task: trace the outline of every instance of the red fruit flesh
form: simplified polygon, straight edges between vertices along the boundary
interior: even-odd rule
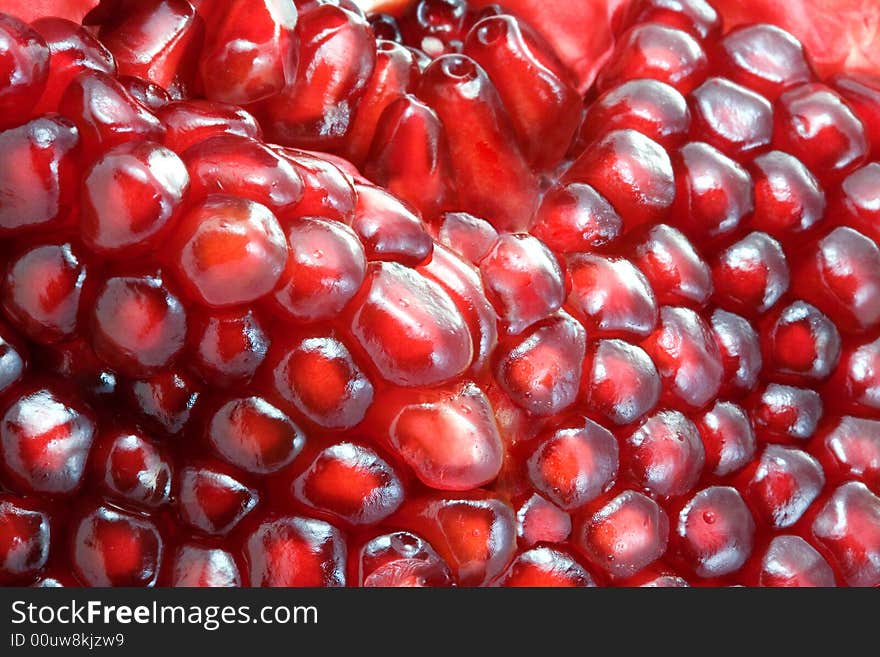
[[[85,19],[0,17],[0,584],[48,586],[876,586],[880,581],[880,164],[880,78],[850,71],[828,76],[826,51],[759,20],[793,21],[764,6],[744,25],[726,0],[638,0],[608,3],[457,0],[417,0],[380,15],[375,2],[104,0]]]

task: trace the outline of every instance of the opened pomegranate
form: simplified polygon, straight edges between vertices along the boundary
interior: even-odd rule
[[[108,0],[60,17],[0,16],[0,585],[241,586],[879,586],[880,578],[880,166],[880,77],[833,70],[778,25],[738,20],[732,29],[706,0],[626,0],[607,7],[606,51],[573,56],[574,42],[523,1],[416,0],[383,14],[376,3],[334,1]],[[576,1],[563,10],[582,20],[589,11]]]

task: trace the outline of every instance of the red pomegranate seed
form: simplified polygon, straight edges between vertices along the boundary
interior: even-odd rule
[[[713,147],[703,142],[692,142],[683,147],[676,156],[677,190],[671,216],[675,218],[676,226],[698,245],[727,236],[735,232],[754,210],[754,191],[750,175],[740,164],[729,158]]]
[[[675,530],[679,553],[689,564],[697,576],[707,578],[722,576],[736,571],[743,566],[751,554],[753,547],[755,525],[752,515],[739,494],[734,488],[723,486],[713,486],[700,491],[690,499],[680,512]]]
[[[182,521],[207,534],[214,535],[225,535],[237,526],[258,504],[259,496],[257,492],[216,466],[204,466],[200,467],[188,467],[180,473],[178,487],[179,511]]]
[[[280,281],[288,260],[288,246],[280,226],[274,214],[264,205],[241,197],[213,194],[195,206],[182,218],[175,232],[171,246],[177,274],[190,296],[209,307],[226,307],[255,301],[271,292]]]
[[[540,546],[528,550],[517,555],[506,571],[497,581],[497,586],[510,587],[590,587],[595,586],[593,578],[574,558],[562,551],[544,546]]]
[[[300,14],[296,30],[300,41],[298,70],[294,82],[280,93],[266,100],[264,110],[267,119],[263,127],[269,135],[280,143],[308,148],[314,147],[333,148],[338,146],[350,129],[357,102],[365,91],[376,62],[376,55],[373,37],[368,22],[353,12],[332,4],[322,4]]]
[[[8,128],[25,122],[46,88],[50,69],[50,50],[44,38],[30,26],[11,15],[0,13],[0,84],[0,129]]]
[[[657,23],[650,22],[635,26],[620,37],[608,61],[596,80],[599,91],[604,91],[622,82],[643,78],[648,78],[667,83],[685,95],[702,83],[708,73],[708,59],[699,42],[686,32]]]
[[[541,496],[535,493],[520,506],[517,512],[517,537],[529,547],[543,542],[552,543],[560,543],[568,539],[571,532],[571,519],[569,515]]]
[[[706,467],[718,476],[725,476],[742,468],[752,460],[756,451],[756,440],[749,416],[740,406],[728,401],[717,401],[714,406],[696,419],[696,424],[700,433],[706,454]]]
[[[876,241],[880,238],[880,207],[878,207],[878,185],[880,185],[880,163],[873,162],[853,172],[841,183],[840,192],[840,197],[834,205],[834,210],[843,213],[844,222]]]
[[[685,236],[674,228],[665,224],[658,224],[641,233],[633,240],[628,252],[634,264],[645,274],[655,293],[658,303],[666,305],[692,305],[698,308],[707,302],[712,292],[713,282],[709,267]]]
[[[471,263],[476,265],[486,256],[498,240],[499,234],[489,222],[464,212],[450,212],[443,215],[437,230],[437,237],[438,241]],[[549,245],[546,240],[542,240]]]
[[[150,81],[166,89],[177,86],[184,92],[192,84],[198,59],[196,53],[201,44],[204,27],[202,19],[187,0],[121,0],[113,3],[103,3],[85,17],[86,24],[98,25],[98,37],[114,56],[120,74],[136,76]]]
[[[50,547],[51,529],[48,516],[30,501],[7,494],[0,494],[0,582],[5,586],[14,585],[19,582],[28,580],[41,571],[48,561]]]
[[[631,129],[643,134],[666,148],[678,146],[689,134],[691,123],[691,114],[684,96],[673,87],[661,81],[650,79],[636,79],[621,84],[608,90],[588,107],[581,125],[577,143],[586,146],[601,138],[608,130]]]
[[[399,398],[379,400],[377,407],[390,409],[391,418],[387,431],[390,446],[425,485],[438,490],[469,490],[490,482],[496,477],[501,469],[504,450],[492,406],[482,391],[473,383],[465,383],[458,387],[445,388],[413,395],[403,394]],[[449,441],[436,441],[438,435],[450,436]]]
[[[516,135],[525,157],[534,167],[545,168],[555,165],[565,153],[580,120],[581,100],[575,87],[565,74],[561,76],[557,74],[550,48],[535,34],[510,14],[482,18],[469,32],[464,44],[464,54],[472,58],[484,69],[495,85],[501,99],[508,111]]]
[[[716,66],[721,74],[773,101],[785,90],[796,85],[813,80],[813,73],[808,63],[802,46],[795,37],[776,26],[762,23],[734,28],[722,39],[716,57]]]
[[[693,122],[693,133],[696,138],[709,143],[731,156],[737,156],[769,145],[773,136],[773,116],[770,102],[761,96],[724,78],[711,77],[690,94]]]
[[[836,587],[835,577],[831,568],[825,560],[812,546],[799,536],[781,535],[773,538],[762,559],[758,585],[768,587]]]
[[[295,214],[302,216],[319,216],[349,223],[353,219],[356,202],[356,195],[351,181],[340,169],[331,162],[301,151],[276,148],[277,152],[292,162],[303,182],[303,196],[295,208]]]
[[[514,137],[514,131],[499,94],[485,71],[471,58],[461,55],[444,55],[431,63],[423,73],[418,90],[419,97],[431,106],[443,124],[449,145],[454,178],[460,201],[467,210],[490,221],[498,230],[524,230],[536,206],[537,184]]]
[[[880,480],[880,421],[848,416],[831,421],[826,431],[817,434],[817,445],[823,446],[823,452],[818,453],[826,473],[846,479],[859,479],[875,491]]]
[[[800,519],[820,493],[825,483],[825,478],[821,467],[815,459],[801,450],[774,445],[768,445],[763,452],[746,490],[758,515],[762,516],[769,526],[780,529],[791,527]]]
[[[863,163],[868,153],[868,144],[863,125],[837,93],[825,85],[814,83],[800,86],[785,92],[779,98],[775,112],[774,146],[791,153],[800,159],[809,168],[826,181],[837,181]]]
[[[718,309],[713,312],[711,317],[712,331],[721,356],[723,368],[722,385],[720,393],[741,395],[753,389],[757,381],[763,363],[758,335],[748,321],[737,315]]]
[[[192,365],[204,382],[211,385],[230,386],[247,382],[253,377],[268,352],[270,340],[259,320],[251,311],[243,312],[227,311],[196,315],[190,319],[188,338],[192,355]]]
[[[846,400],[852,408],[880,409],[880,338],[872,342],[855,344],[845,351],[841,359],[840,364],[831,380],[831,386],[841,385],[846,394]]]
[[[350,442],[341,442],[326,448],[317,455],[309,466],[294,482],[292,491],[295,499],[307,507],[329,514],[348,525],[371,525],[380,522],[396,511],[403,501],[404,493],[401,481],[394,469],[373,450]]]
[[[825,219],[826,202],[825,193],[817,180],[801,161],[789,154],[781,151],[772,151],[760,155],[753,160],[750,169],[755,186],[755,208],[751,226],[784,242],[795,239],[802,233],[808,231]]]
[[[825,379],[830,375],[838,364],[841,350],[841,341],[839,333],[833,323],[815,307],[800,301],[796,301],[781,310],[769,328],[764,334],[765,348],[765,364],[777,373],[805,382]]]
[[[374,387],[345,345],[337,339],[330,337],[311,337],[294,343],[284,351],[273,371],[275,391],[300,413],[319,426],[330,429],[349,429],[359,424],[366,414],[373,400]]]
[[[368,177],[420,211],[426,219],[436,217],[441,210],[449,205],[454,193],[450,156],[445,130],[435,111],[414,96],[407,94],[389,103],[377,121],[370,151],[364,171]]]
[[[11,259],[0,289],[0,301],[7,316],[14,325],[31,339],[41,343],[55,342],[75,335],[81,295],[86,276],[86,267],[72,244],[36,245]]]
[[[880,499],[860,482],[850,482],[836,488],[813,522],[812,532],[850,586],[877,586],[880,580]]]
[[[119,79],[126,91],[139,103],[150,111],[155,113],[167,104],[172,102],[172,97],[166,90],[156,84],[138,77],[128,76],[120,76]]]
[[[764,388],[750,413],[760,438],[778,441],[785,441],[789,439],[806,440],[812,436],[823,413],[823,400],[815,390],[773,383]]]
[[[196,99],[171,102],[156,111],[157,116],[166,128],[164,145],[177,153],[183,153],[190,147],[215,136],[224,135],[234,135],[247,138],[262,139],[262,132],[255,118],[245,110],[233,105]]]
[[[790,271],[782,245],[763,232],[752,232],[720,253],[713,265],[713,276],[715,294],[718,304],[747,316],[753,316],[764,313],[774,306],[788,289],[790,284]]]
[[[661,381],[653,362],[641,348],[618,339],[604,339],[598,341],[588,356],[582,388],[585,400],[592,410],[599,413],[616,425],[625,425],[636,421],[654,408],[661,395]]]
[[[131,382],[128,391],[129,403],[133,410],[141,414],[143,420],[160,432],[172,435],[176,435],[186,428],[193,414],[193,410],[201,395],[200,388],[189,376],[179,371],[171,370],[163,370],[148,378]]]
[[[433,250],[433,242],[419,217],[408,207],[392,195],[380,188],[366,185],[355,185],[358,199],[352,226],[364,247],[368,260],[382,260],[395,261],[410,266],[414,266],[428,258]]]
[[[263,522],[248,536],[245,546],[245,554],[251,586],[267,587],[300,587],[305,586],[336,587],[346,585],[345,570],[346,547],[344,535],[337,529],[324,521],[297,516],[287,516]]]
[[[877,152],[880,144],[880,79],[873,75],[853,73],[855,74],[839,74],[832,77],[829,81],[831,85],[845,100],[854,113],[862,122],[872,149],[872,159],[876,159]]]
[[[703,471],[705,460],[705,451],[696,426],[686,417],[677,411],[661,411],[650,416],[627,438],[621,443],[622,470],[639,486],[656,495],[663,496],[676,496],[685,494],[693,489]]]
[[[128,142],[114,148],[102,155],[84,176],[80,228],[83,241],[91,251],[107,256],[124,257],[153,248],[168,232],[173,217],[189,186],[189,177],[185,165],[175,153],[157,144],[149,142]]]
[[[666,25],[690,32],[694,36],[699,39],[713,39],[720,35],[723,20],[714,7],[704,0],[638,0],[633,2],[623,19],[623,25],[652,22]]]
[[[199,60],[200,82],[207,98],[242,105],[255,102],[279,93],[295,79],[298,55],[298,39],[295,31],[298,15],[294,4],[277,0],[234,0],[225,4],[221,16],[217,11],[209,18],[210,26]]]
[[[93,459],[99,480],[106,491],[123,502],[149,508],[167,504],[171,500],[172,466],[167,456],[158,446],[136,431],[114,430],[99,438],[95,447]]]
[[[673,168],[669,156],[661,146],[639,132],[628,129],[610,132],[590,147],[571,165],[562,178],[563,183],[574,182],[587,183],[610,202],[622,219],[624,232],[644,224],[662,223],[666,218],[675,197],[675,184]]]
[[[20,395],[6,407],[0,423],[0,443],[2,447],[2,466],[9,486],[28,494],[71,495],[79,489],[86,475],[86,466],[95,433],[95,423],[91,413],[66,397],[62,392],[48,388],[35,388]]]
[[[666,550],[669,536],[669,521],[665,513],[654,500],[639,492],[628,490],[617,496],[600,509],[585,522],[577,538],[579,547],[586,553],[592,562],[615,578],[629,577],[639,572],[662,556]]]
[[[421,538],[409,532],[399,531],[393,533],[379,535],[365,543],[358,554],[358,585],[365,587],[443,587],[452,585],[453,581],[447,565],[428,543]]]
[[[277,471],[291,463],[301,451],[305,442],[305,435],[284,413],[260,397],[234,398],[226,402],[215,411],[207,427],[207,438],[219,455],[232,465],[254,474],[267,474]]]
[[[179,547],[175,555],[172,570],[172,577],[170,585],[176,587],[236,587],[241,586],[241,578],[235,560],[229,552],[218,548],[207,548],[192,544],[186,544]]]
[[[96,70],[112,75],[116,73],[116,64],[112,54],[106,48],[90,31],[74,22],[59,17],[45,17],[32,22],[31,27],[45,40],[51,55],[48,64],[48,75],[44,91],[33,111],[36,116],[55,110],[62,95],[70,82],[80,73],[85,70]]]
[[[75,149],[79,143],[78,130],[72,122],[56,115],[35,119],[21,126],[0,133],[0,169],[4,172],[0,184],[0,235],[7,236],[53,228],[65,221],[72,209],[78,188],[76,154]]]
[[[72,549],[72,560],[76,575],[89,586],[155,586],[164,550],[163,540],[154,523],[139,516],[107,506],[98,506],[82,516],[75,528]]]
[[[76,124],[83,150],[88,158],[92,161],[109,148],[126,142],[149,140],[162,142],[166,130],[157,118],[131,96],[118,80],[101,71],[87,70],[78,75],[67,87],[59,102],[58,112]]]

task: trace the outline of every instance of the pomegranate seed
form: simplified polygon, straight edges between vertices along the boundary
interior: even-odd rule
[[[76,124],[83,150],[91,160],[110,148],[126,142],[148,140],[162,142],[165,130],[159,119],[133,98],[118,80],[101,71],[87,70],[80,74],[68,85],[59,102],[58,111]]]
[[[641,225],[660,223],[666,219],[675,196],[674,172],[669,156],[661,146],[642,134],[633,130],[627,129],[610,132],[590,147],[571,165],[562,178],[562,182],[578,182],[588,184],[610,202],[622,219],[625,232]]]
[[[245,553],[251,585],[266,587],[296,587],[309,586],[336,587],[346,585],[345,568],[346,548],[344,536],[338,529],[323,521],[297,516],[289,516],[263,522],[248,536],[245,547]]]
[[[855,408],[880,409],[880,338],[876,341],[863,344],[855,344],[845,351],[839,363],[841,363],[831,381],[831,385],[841,385],[847,394],[846,398],[851,406]]]
[[[6,476],[5,483],[21,492],[54,495],[71,495],[79,489],[86,475],[86,465],[95,432],[95,425],[91,413],[68,400],[63,394],[48,388],[37,388],[18,397],[6,409],[0,422],[0,443],[2,447],[2,465]]]
[[[303,448],[305,437],[299,428],[282,412],[260,397],[249,397],[229,400],[212,415],[208,428],[208,439],[217,452],[230,464],[255,474],[265,474],[277,471],[291,463]]]
[[[139,516],[107,506],[100,506],[83,515],[76,526],[72,551],[72,559],[76,575],[89,586],[155,586],[164,549],[162,537],[153,523]]]
[[[836,587],[835,577],[831,567],[813,547],[799,536],[781,535],[773,538],[762,560],[759,581],[760,586],[771,587]]]
[[[702,83],[708,73],[708,60],[699,42],[686,32],[659,24],[650,22],[635,26],[620,37],[608,61],[597,79],[597,87],[602,92],[621,82],[637,79],[648,78],[669,84],[685,95]]]
[[[140,77],[167,89],[174,85],[180,86],[182,90],[190,86],[198,59],[196,53],[201,44],[204,25],[192,4],[185,0],[122,0],[112,3],[103,3],[85,17],[86,24],[99,25],[98,36],[115,58],[120,74]]]
[[[125,89],[135,100],[151,112],[155,113],[173,100],[170,94],[160,86],[141,78],[130,76],[120,76],[119,79]]]
[[[724,476],[740,469],[752,460],[756,451],[756,441],[751,422],[746,412],[738,405],[725,401],[718,401],[714,406],[699,417],[696,422],[706,452],[706,467],[718,476]]]
[[[705,460],[705,451],[696,426],[678,411],[661,411],[650,416],[627,438],[621,443],[621,453],[624,469],[636,483],[651,493],[662,496],[683,495],[693,489],[703,471]]]
[[[615,241],[622,231],[622,220],[610,203],[589,185],[575,182],[556,187],[545,196],[537,212],[535,220],[530,232],[558,254],[576,253],[593,250],[607,245]]]
[[[288,249],[284,234],[274,214],[264,205],[239,197],[214,194],[194,207],[182,218],[173,238],[173,256],[178,274],[190,295],[203,304],[213,307],[225,307],[254,301],[272,291],[280,280],[288,259]]]
[[[466,383],[459,388],[439,390],[432,394],[401,400],[390,405],[393,414],[388,431],[389,444],[411,468],[422,482],[432,488],[443,490],[468,490],[489,482],[497,476],[502,466],[503,447],[490,402],[475,384]],[[434,439],[438,435],[454,435],[450,442],[440,443]]]
[[[817,497],[824,486],[825,480],[823,472],[818,462],[808,454],[800,450],[769,444],[764,450],[758,462],[757,468],[748,485],[747,491],[758,514],[764,517],[770,526],[780,529],[791,527],[798,521]]]
[[[711,331],[704,321],[693,310],[667,306],[660,309],[660,322],[655,332],[641,344],[655,363],[663,384],[663,396],[670,403],[698,408],[704,406],[717,395],[722,381],[723,369],[720,352]]]
[[[872,149],[872,159],[876,159],[876,154],[880,140],[880,131],[878,127],[880,123],[880,82],[875,76],[864,74],[840,74],[832,77],[829,81],[832,86],[846,101],[849,106],[862,123]]]
[[[71,244],[33,246],[10,261],[0,292],[0,301],[7,316],[14,325],[31,339],[41,343],[53,342],[75,336],[81,295],[86,275],[86,267]]]
[[[26,581],[43,569],[49,557],[50,541],[50,521],[45,513],[33,506],[31,502],[5,494],[0,494],[0,581],[5,585],[13,585],[17,582]]]
[[[100,157],[84,177],[80,226],[83,241],[92,252],[113,256],[129,256],[133,253],[154,248],[160,239],[167,234],[171,221],[189,186],[189,177],[185,165],[175,153],[157,144],[149,142],[129,142],[113,148]]]
[[[224,386],[230,386],[250,380],[264,359],[269,348],[270,340],[256,316],[250,311],[244,313],[229,311],[197,315],[190,322],[189,340],[191,347],[194,368],[205,383]]]
[[[44,91],[33,111],[36,116],[55,110],[63,93],[72,80],[80,73],[86,70],[97,70],[113,76],[116,72],[116,64],[112,54],[106,48],[90,31],[74,22],[59,17],[45,17],[35,21],[30,25],[45,41],[51,55],[48,61],[48,74]]]
[[[623,20],[625,25],[650,22],[659,23],[690,32],[694,36],[699,39],[711,39],[716,37],[720,34],[722,25],[721,15],[705,0],[639,0],[631,5]]]
[[[629,252],[633,262],[646,276],[654,291],[660,304],[669,305],[679,304],[701,306],[707,302],[712,292],[713,286],[712,277],[708,266],[684,235],[676,229],[663,223],[650,228],[635,240]]]
[[[188,148],[215,136],[232,135],[248,138],[258,139],[262,138],[262,132],[254,117],[244,110],[233,105],[196,99],[169,102],[155,113],[166,128],[164,145],[177,153],[184,153]]]
[[[234,0],[225,6],[222,16],[214,14],[199,61],[200,79],[206,98],[237,104],[248,104],[267,98],[280,92],[295,79],[298,54],[298,40],[295,31],[298,16],[294,3],[277,0],[262,0],[256,3],[245,0]]]
[[[368,260],[382,260],[395,261],[413,267],[430,256],[433,249],[433,243],[420,218],[392,195],[377,187],[356,185],[356,190],[358,199],[352,226],[364,247]]]
[[[435,111],[412,95],[407,94],[389,103],[377,121],[365,171],[367,176],[419,210],[427,218],[435,217],[447,205],[454,194],[449,147],[444,128]]]
[[[700,491],[690,499],[680,512],[675,531],[679,553],[691,564],[696,575],[705,578],[717,577],[736,571],[743,566],[752,553],[755,524],[751,514],[739,494],[734,488],[723,486],[713,486]]]
[[[180,474],[178,495],[180,516],[182,520],[200,531],[213,535],[225,535],[238,525],[255,507],[260,499],[257,492],[215,466],[185,468]]]
[[[825,217],[826,201],[824,191],[812,173],[796,158],[781,151],[771,151],[755,157],[750,168],[755,187],[755,209],[751,224],[755,229],[765,232],[779,240],[787,241],[819,224]]]
[[[790,274],[784,251],[779,243],[765,233],[753,232],[720,253],[713,267],[713,278],[717,301],[723,306],[750,316],[763,313],[772,308],[788,289],[790,282]]]
[[[618,339],[604,339],[598,341],[594,349],[588,357],[583,385],[585,389],[585,399],[590,408],[618,426],[634,422],[652,410],[659,400],[661,392],[661,382],[653,361],[641,348]]]
[[[76,175],[75,149],[79,141],[77,129],[72,122],[60,117],[50,116],[36,119],[19,127],[0,133],[0,168],[4,173],[0,185],[0,235],[13,235],[56,227],[65,220],[73,205],[77,186]]]
[[[193,410],[201,395],[200,388],[186,374],[173,370],[163,370],[149,378],[133,381],[128,389],[129,402],[133,410],[141,414],[146,422],[160,432],[172,435],[177,435],[186,428],[193,414]]]
[[[356,426],[365,416],[373,400],[373,385],[343,343],[334,338],[311,337],[294,344],[284,352],[274,370],[274,385],[277,393],[311,421],[324,428],[337,429],[347,429]]]
[[[816,308],[804,302],[796,301],[780,311],[770,328],[764,335],[765,345],[765,363],[779,374],[790,376],[799,381],[821,380],[828,377],[834,370],[839,360],[841,349],[840,335],[832,322]]]
[[[671,216],[675,217],[677,226],[690,238],[698,244],[722,238],[734,233],[754,210],[754,193],[751,179],[747,171],[739,164],[708,144],[701,142],[693,142],[682,147],[676,158],[677,190]]]
[[[0,69],[3,73],[0,82],[0,130],[24,123],[46,89],[50,68],[50,51],[43,37],[31,27],[11,15],[0,13]]]
[[[750,413],[760,437],[778,441],[786,439],[807,440],[813,435],[823,412],[822,398],[814,390],[772,383],[764,388]]]
[[[610,501],[585,522],[578,537],[579,545],[594,563],[615,578],[628,577],[637,573],[662,556],[666,550],[669,534],[669,522],[667,516],[654,500],[638,492],[627,490]]]
[[[867,158],[868,145],[863,125],[839,95],[829,87],[816,83],[799,86],[782,94],[777,104],[775,115],[774,146],[791,153],[803,161],[806,166],[829,181],[838,180],[859,166]]]
[[[241,578],[235,560],[229,552],[216,548],[205,548],[190,543],[179,547],[174,557],[171,586],[178,587],[236,587],[241,586]]]
[[[342,139],[350,130],[355,109],[368,84],[376,63],[374,40],[368,22],[353,12],[332,4],[320,4],[312,10],[300,13],[296,30],[300,40],[298,69],[294,81],[281,92],[266,100],[264,110],[266,117],[264,128],[271,137],[280,143],[308,148],[313,147],[333,148],[339,145]]]
[[[460,46],[467,18],[468,3],[464,0],[420,0],[412,5],[410,10],[401,20],[401,28],[405,38],[410,42],[430,55],[436,56],[454,48],[456,43]]]
[[[707,142],[731,156],[736,156],[768,146],[773,138],[773,116],[770,103],[763,97],[735,83],[723,78],[711,77],[690,94],[693,123],[693,134],[697,139]]]
[[[569,555],[564,552],[545,546],[530,549],[516,556],[510,566],[497,582],[498,586],[509,587],[590,587],[595,586],[594,580],[586,570]]]
[[[860,482],[850,482],[836,488],[813,522],[812,530],[815,537],[828,552],[832,560],[850,586],[877,586],[880,580],[880,499]]]
[[[103,487],[113,496],[118,498],[122,501],[149,508],[167,504],[171,498],[172,467],[166,455],[155,445],[138,432],[124,431],[114,431],[99,439],[93,458]]]
[[[583,322],[587,329],[592,329],[604,335],[628,337],[646,335],[653,331],[658,319],[658,312],[656,298],[645,276],[628,260],[585,253],[579,253],[569,258],[568,265],[572,286],[567,302],[572,312]]]
[[[474,59],[486,72],[495,84],[501,99],[508,111],[515,133],[526,159],[537,168],[546,168],[558,162],[565,153],[580,120],[581,102],[573,83],[566,76],[560,77],[554,69],[549,47],[514,17],[507,15],[485,17],[473,26],[464,43],[464,54]]]
[[[476,265],[486,256],[498,240],[499,234],[489,222],[464,212],[452,212],[443,214],[438,231],[438,241],[471,263]],[[539,239],[552,248],[550,244],[538,235]]]
[[[638,79],[625,82],[608,90],[589,106],[583,119],[577,142],[586,146],[601,138],[607,131],[631,129],[641,133],[666,148],[678,146],[690,134],[691,116],[686,99],[677,89],[663,82],[651,79]]]
[[[356,200],[356,195],[352,182],[340,169],[331,162],[300,151],[276,148],[275,150],[292,163],[303,181],[303,196],[295,208],[295,213],[304,216],[319,216],[349,223],[353,219]]]
[[[873,490],[877,490],[880,483],[880,421],[848,416],[831,421],[828,431],[816,441],[822,445],[830,458],[821,458],[826,473],[835,473],[846,479],[860,479]]]
[[[473,347],[465,321],[448,295],[441,287],[415,272],[395,263],[371,263],[367,273],[367,294],[355,313],[352,330],[361,347],[365,350],[382,377],[393,383],[410,386],[436,384],[457,377],[467,369],[472,359]]]
[[[517,512],[517,536],[529,547],[543,542],[554,543],[560,543],[568,539],[571,532],[571,519],[569,515],[547,500],[536,493],[522,504]]]
[[[773,101],[787,88],[813,80],[813,73],[808,63],[802,46],[794,36],[775,26],[761,23],[734,28],[721,41],[717,54],[716,66],[723,75]]]
[[[460,200],[465,209],[490,221],[497,229],[515,231],[524,229],[533,214],[537,192],[536,182],[514,137],[514,131],[499,94],[485,71],[471,58],[461,55],[444,55],[431,63],[423,73],[418,90],[419,97],[431,106],[444,125],[449,147],[455,183]]]
[[[409,532],[400,531],[381,535],[370,540],[361,548],[358,559],[358,585],[365,587],[441,587],[453,585],[452,578],[447,565],[428,543],[421,538]]]
[[[341,442],[326,448],[319,453],[306,470],[293,483],[293,497],[305,506],[327,513],[349,525],[371,525],[380,522],[396,511],[403,501],[404,493],[400,479],[392,467],[371,449],[348,442]]]
[[[719,309],[714,311],[711,317],[712,331],[720,353],[723,369],[721,394],[742,394],[752,389],[756,384],[763,364],[758,335],[748,321],[737,315]]]

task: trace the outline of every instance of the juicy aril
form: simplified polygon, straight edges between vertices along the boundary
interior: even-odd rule
[[[458,0],[420,0],[394,15],[364,12],[351,1],[104,0],[79,23],[46,16],[29,23],[0,15],[0,582],[8,585],[363,586],[706,585],[819,586],[880,585],[880,263],[880,79],[863,74],[820,77],[798,40],[774,25],[749,23],[730,29],[705,1],[634,0],[619,7],[604,38],[617,45],[572,67],[573,42],[517,1],[510,8]]]

